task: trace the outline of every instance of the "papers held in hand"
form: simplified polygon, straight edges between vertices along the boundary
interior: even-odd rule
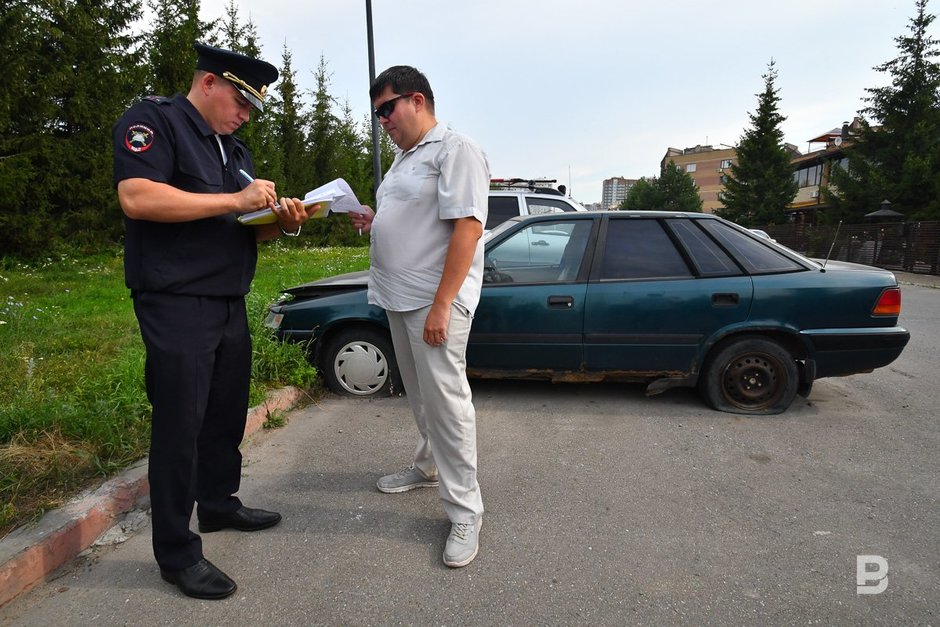
[[[345,180],[338,178],[307,193],[302,201],[305,208],[318,203],[320,207],[309,217],[314,218],[323,218],[332,213],[362,213],[362,208],[353,191]],[[243,224],[250,225],[260,225],[272,223],[277,221],[277,214],[269,208],[259,210],[241,215],[236,219]]]

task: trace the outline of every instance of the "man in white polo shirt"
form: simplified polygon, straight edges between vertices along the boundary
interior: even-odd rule
[[[355,226],[371,233],[369,302],[386,309],[399,370],[419,431],[413,464],[397,473],[379,478],[377,488],[384,493],[400,493],[416,488],[437,486],[451,525],[443,556],[445,565],[462,568],[477,555],[483,508],[477,473],[475,412],[466,375],[466,348],[473,314],[480,298],[484,252],[482,236],[487,213],[489,169],[484,153],[472,140],[446,128],[435,119],[433,92],[425,76],[415,68],[395,65],[376,77],[369,91],[379,121],[399,150],[377,193],[377,213],[349,214]]]

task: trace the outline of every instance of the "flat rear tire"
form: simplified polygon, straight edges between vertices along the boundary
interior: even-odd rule
[[[753,337],[745,337],[732,340],[716,348],[714,354],[708,359],[704,374],[699,384],[700,391],[706,402],[716,410],[747,415],[772,415],[784,412],[791,404],[799,388],[799,374],[796,362],[787,349],[773,340]]]

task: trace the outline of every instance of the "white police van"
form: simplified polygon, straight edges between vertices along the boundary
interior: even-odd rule
[[[556,188],[551,187],[556,181],[552,179],[530,179],[513,178],[509,179],[491,179],[490,184],[488,214],[485,230],[489,231],[503,222],[513,217],[557,212],[586,211],[584,207]]]

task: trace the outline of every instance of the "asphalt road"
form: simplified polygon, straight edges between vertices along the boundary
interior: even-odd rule
[[[224,532],[204,535],[205,554],[239,582],[239,592],[223,602],[189,600],[161,580],[151,556],[148,525],[118,547],[99,549],[60,573],[58,578],[0,609],[0,625],[437,624],[441,625],[662,624],[937,624],[940,620],[940,502],[940,434],[937,356],[940,351],[940,290],[905,285],[903,324],[912,330],[913,340],[896,364],[872,374],[819,381],[808,401],[799,397],[787,414],[766,418],[748,418],[709,411],[692,391],[680,390],[645,399],[641,385],[566,385],[526,382],[474,382],[479,424],[480,476],[486,510],[479,557],[466,569],[450,570],[440,560],[448,525],[433,489],[388,496],[373,489],[376,478],[407,463],[414,441],[413,423],[404,398],[358,401],[333,397],[291,415],[288,426],[258,437],[246,448],[242,497],[246,504],[280,510],[286,519],[277,528],[254,534]],[[889,565],[887,588],[880,594],[857,594],[857,555],[880,555]]]

